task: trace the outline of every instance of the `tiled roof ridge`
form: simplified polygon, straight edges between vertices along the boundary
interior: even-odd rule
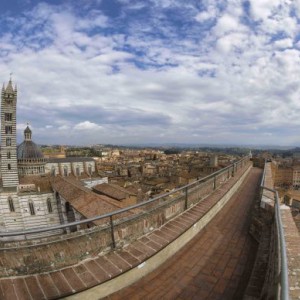
[[[66,177],[60,175],[56,176],[63,180],[67,182],[73,186],[77,188],[78,188],[84,192],[90,192],[90,190],[89,189],[85,187],[80,184],[76,184],[73,180],[71,180]]]
[[[135,194],[122,187],[116,184],[109,183],[110,185],[122,192],[132,195],[133,195]]]

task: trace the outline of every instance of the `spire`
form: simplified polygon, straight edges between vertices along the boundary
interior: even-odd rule
[[[11,93],[14,92],[11,78],[10,79],[5,90],[7,93]]]
[[[12,84],[12,74],[14,73],[10,73],[10,76],[9,81],[5,89],[5,92],[10,93],[14,93],[12,92],[16,91],[16,87],[15,86],[15,91]]]
[[[27,141],[31,141],[32,132],[30,128],[29,127],[29,123],[27,123],[27,126],[24,131],[24,140]]]

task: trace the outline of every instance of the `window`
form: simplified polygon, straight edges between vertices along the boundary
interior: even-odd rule
[[[8,134],[12,134],[12,126],[5,126],[5,133]]]
[[[66,166],[64,166],[64,176],[68,176],[68,167]]]
[[[51,213],[53,212],[51,200],[49,197],[47,200],[47,204],[48,212]]]
[[[76,168],[76,176],[79,176],[80,174],[80,169],[78,165]]]
[[[55,176],[56,173],[55,168],[56,167],[52,166],[51,171],[51,176]]]
[[[5,101],[6,99],[6,103],[11,104],[12,104],[13,96],[14,95],[9,94],[5,94],[5,99],[6,97]]]
[[[11,164],[8,164],[8,170],[11,170]]]
[[[11,146],[11,138],[6,138],[6,146]]]
[[[13,200],[11,197],[8,197],[8,203],[10,211],[11,212],[15,212],[15,210]]]
[[[92,175],[92,168],[91,164],[89,164],[88,169],[88,174],[91,175]]]
[[[71,212],[71,207],[69,202],[66,202],[65,205],[65,207],[67,214],[70,210]]]
[[[9,152],[11,151],[7,152],[7,159],[10,159],[11,157],[11,153]]]
[[[30,213],[31,215],[35,215],[35,211],[34,206],[32,200],[30,200],[29,203],[29,207]]]
[[[12,113],[5,113],[4,118],[5,116],[5,121],[12,121]]]

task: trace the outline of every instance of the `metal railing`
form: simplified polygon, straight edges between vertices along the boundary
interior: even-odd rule
[[[265,190],[274,193],[274,200],[275,220],[277,235],[277,247],[278,263],[277,268],[278,274],[277,299],[285,300],[289,300],[289,293],[288,270],[286,246],[283,224],[282,223],[280,208],[280,202],[278,192],[274,189],[264,186],[265,182],[266,170],[266,162],[265,165],[261,183],[261,200],[264,195],[263,192]]]
[[[48,227],[43,227],[41,228],[22,231],[0,232],[0,237],[13,237],[20,236],[27,237],[31,235],[52,231],[63,230],[75,226],[91,223],[104,219],[108,219],[107,226],[110,227],[112,243],[114,249],[116,246],[114,228],[116,224],[120,224],[121,220],[119,219],[114,219],[114,217],[125,213],[129,213],[130,211],[142,208],[150,204],[156,204],[153,209],[160,207],[162,205],[170,203],[179,199],[184,200],[184,210],[188,209],[189,205],[189,197],[196,189],[200,189],[204,183],[211,183],[211,192],[221,186],[226,180],[235,175],[237,170],[245,166],[249,160],[249,156],[246,156],[241,159],[226,167],[194,182],[186,185],[168,193],[158,196],[146,201],[121,209],[116,210],[112,212],[86,219],[82,220],[59,225]],[[139,217],[142,212],[141,212],[129,217],[127,215],[126,219]],[[169,196],[174,196],[176,198],[168,199]],[[219,177],[224,180],[218,181]]]

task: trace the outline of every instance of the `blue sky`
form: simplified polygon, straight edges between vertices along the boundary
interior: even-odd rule
[[[251,0],[247,1],[231,0],[224,1],[200,0],[99,0],[59,1],[3,0],[0,9],[0,70],[2,81],[7,83],[10,72],[13,72],[13,80],[18,86],[18,132],[20,142],[27,122],[31,124],[34,139],[37,143],[90,145],[97,143],[127,144],[132,143],[180,143],[300,145],[300,84],[299,80],[300,62],[300,0]]]

